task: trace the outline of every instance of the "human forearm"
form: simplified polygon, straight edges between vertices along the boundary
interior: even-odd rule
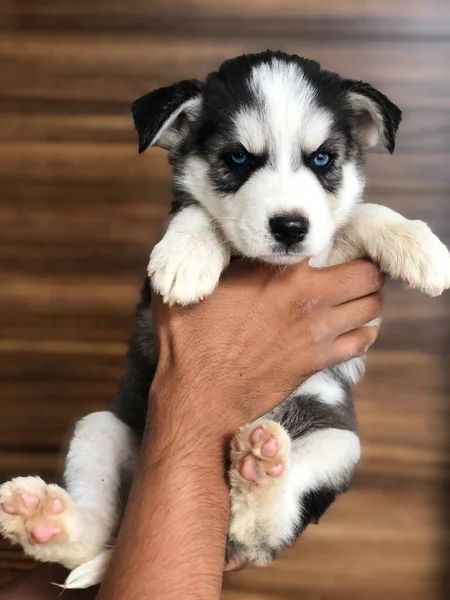
[[[175,385],[165,385],[165,391],[151,401],[151,406],[158,407],[151,415],[146,431],[139,464],[111,566],[98,597],[99,600],[135,600],[152,598],[156,600],[201,599],[213,600],[220,597],[228,520],[229,501],[225,473],[223,444],[219,442],[218,427],[213,428],[211,423],[200,424],[194,413],[179,411],[176,416],[169,413],[169,406],[180,404],[174,396],[180,393]],[[205,404],[211,399],[204,397]]]

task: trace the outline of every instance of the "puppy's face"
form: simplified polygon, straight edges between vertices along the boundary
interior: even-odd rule
[[[401,112],[381,94],[366,84],[345,80],[334,74],[321,70],[317,63],[279,53],[266,52],[258,55],[248,55],[225,62],[218,72],[210,75],[204,84],[191,81],[153,92],[134,104],[134,115],[142,149],[155,142],[169,149],[174,170],[174,194],[184,202],[199,202],[210,213],[235,251],[245,256],[274,263],[287,263],[301,260],[306,256],[317,256],[329,247],[336,229],[347,220],[353,206],[360,200],[363,187],[362,158],[364,150],[380,140],[392,151]],[[148,116],[157,101],[164,106],[170,104],[170,112],[159,116],[159,127],[149,127]],[[167,98],[154,98],[157,93]]]

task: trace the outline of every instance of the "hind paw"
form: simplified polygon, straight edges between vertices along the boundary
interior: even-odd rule
[[[67,511],[71,506],[71,500],[67,493],[61,488],[55,484],[48,485],[38,477],[18,477],[0,486],[0,529],[5,536],[11,540],[24,546],[30,545],[49,544],[56,541],[61,542],[66,538],[66,527]]]
[[[251,484],[261,485],[276,481],[284,477],[287,471],[291,444],[289,436],[283,427],[275,421],[265,420],[240,428],[232,440],[231,445],[231,466],[230,475]]]
[[[0,486],[0,533],[13,542],[21,545],[25,553],[38,561],[59,563],[71,570],[93,559],[102,549],[109,534],[106,523],[102,521],[101,512],[81,510],[76,506],[67,492],[56,484],[46,484],[40,477],[18,477]]]

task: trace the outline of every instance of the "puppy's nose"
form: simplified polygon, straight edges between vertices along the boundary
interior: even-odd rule
[[[269,222],[271,233],[276,240],[283,243],[288,247],[302,240],[306,235],[309,229],[309,222],[306,218],[295,215],[284,215],[280,216],[276,216],[271,218]]]

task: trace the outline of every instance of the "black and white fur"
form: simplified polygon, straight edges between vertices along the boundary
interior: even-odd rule
[[[392,153],[402,112],[383,95],[366,83],[344,79],[323,69],[315,62],[275,51],[229,59],[203,82],[190,80],[151,92],[132,104],[141,153],[154,144],[167,149],[173,170],[174,214],[164,237],[152,252],[148,270],[153,286],[168,303],[192,304],[212,293],[231,256],[243,256],[274,264],[291,264],[312,256],[312,264],[318,267],[368,256],[386,273],[434,296],[450,286],[450,258],[447,249],[423,222],[408,220],[384,206],[362,204],[364,154],[367,149],[379,143]],[[317,521],[339,493],[347,489],[361,452],[350,388],[365,372],[362,357],[312,376],[275,410],[239,431],[232,442],[230,476],[232,518],[227,553],[238,560],[267,564],[311,523]],[[0,500],[8,510],[0,511],[0,526],[5,536],[22,545],[26,553],[42,561],[56,561],[74,570],[67,581],[68,587],[84,587],[100,581],[108,562],[143,433],[148,393],[157,363],[152,331],[149,282],[145,282],[127,362],[126,373],[112,411],[88,415],[77,424],[67,458],[64,489],[33,477],[15,479],[0,487]],[[260,449],[250,443],[250,436],[259,424],[279,441],[276,460],[285,466],[281,477],[268,477]],[[48,544],[30,543],[30,531],[42,521],[61,530]],[[236,465],[246,458],[257,462],[259,475],[257,483],[243,479]],[[40,501],[36,510],[26,509],[19,500],[22,492],[38,495]],[[295,239],[283,237],[292,222],[301,224],[302,232]],[[316,153],[328,154],[332,159],[325,169],[314,165]],[[64,510],[56,515],[51,507],[55,498],[62,499]],[[232,156],[246,157],[244,166],[235,164]],[[281,235],[271,224],[281,216]]]

